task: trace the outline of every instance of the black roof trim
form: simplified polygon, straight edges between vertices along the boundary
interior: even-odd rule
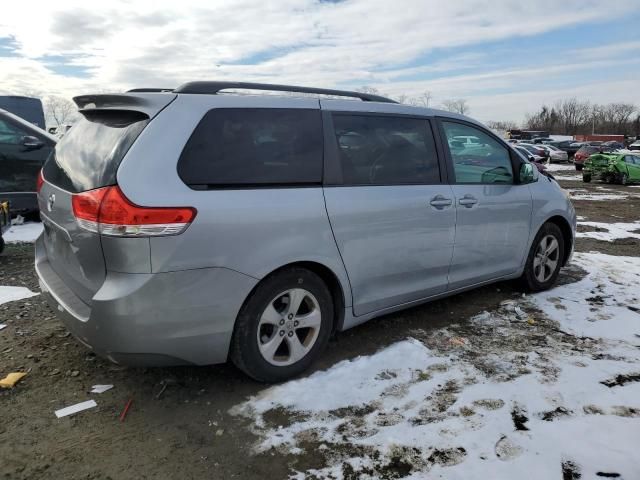
[[[358,98],[365,101],[388,103],[399,103],[391,99],[377,95],[358,92],[317,88],[285,85],[242,82],[212,81],[196,81],[186,83],[172,91],[175,93],[200,94],[216,94],[222,90],[231,89],[241,89],[291,92],[317,94],[346,97]]]

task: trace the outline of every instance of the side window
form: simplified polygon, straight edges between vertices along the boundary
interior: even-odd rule
[[[626,156],[625,157],[625,162],[628,164],[635,164],[637,163],[634,157],[635,156],[628,155]]]
[[[442,121],[454,168],[456,183],[487,184],[499,183],[504,185],[513,183],[513,171],[508,148],[503,145],[481,130],[473,127],[458,123]],[[472,143],[468,142],[470,138],[474,139]]]
[[[28,134],[12,124],[1,118],[0,119],[0,143],[4,144],[19,145],[22,143],[22,138]]]
[[[225,109],[221,108],[208,111],[194,131],[185,146],[178,163],[178,174],[187,185],[198,188],[206,187],[213,188],[227,186],[261,186],[291,184],[320,184],[322,179],[323,138],[320,111],[304,109]]]
[[[345,185],[385,185],[408,184],[434,184],[440,182],[440,174],[433,136],[428,121],[419,119],[389,116],[356,115],[334,114],[333,121],[339,152],[339,158]]]

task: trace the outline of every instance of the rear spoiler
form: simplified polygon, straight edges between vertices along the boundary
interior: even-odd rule
[[[132,111],[141,112],[152,118],[174,100],[177,98],[177,94],[168,92],[164,93],[136,92],[121,94],[104,94],[86,95],[78,96],[73,98],[81,114],[89,112],[105,110],[128,111]]]

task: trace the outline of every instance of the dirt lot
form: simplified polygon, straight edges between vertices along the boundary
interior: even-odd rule
[[[303,456],[274,449],[257,454],[251,452],[257,439],[247,417],[229,415],[230,409],[263,390],[264,386],[248,379],[230,365],[192,368],[138,369],[121,368],[94,356],[70,337],[40,296],[0,305],[0,322],[9,326],[0,332],[0,372],[29,371],[28,376],[14,389],[0,391],[0,477],[14,479],[233,478],[285,478],[294,471],[322,467],[327,456],[310,450]],[[339,335],[333,339],[316,369],[326,369],[342,360],[370,354],[419,330],[428,339],[431,332],[455,322],[463,324],[459,333],[472,338],[475,327],[463,321],[519,294],[517,284],[502,283],[375,320]],[[578,215],[590,221],[608,223],[640,221],[640,188],[582,183],[574,180],[575,172],[562,171],[557,176],[572,175],[571,180],[560,182],[579,197],[585,194],[632,194],[623,200],[574,200]],[[0,258],[0,285],[23,286],[39,291],[32,265],[32,245],[14,243]],[[577,243],[577,251],[597,251],[611,255],[640,256],[640,239],[624,238],[610,242],[580,238]],[[98,407],[71,417],[56,419],[54,410],[89,399],[98,401]],[[92,384],[114,384],[115,388],[101,395],[87,394]],[[572,282],[581,276],[580,269],[570,268],[563,272],[561,282]],[[287,425],[287,415],[272,411],[271,423]],[[121,423],[118,418],[129,398],[134,400],[125,421]],[[402,476],[400,469],[387,472],[390,477]]]

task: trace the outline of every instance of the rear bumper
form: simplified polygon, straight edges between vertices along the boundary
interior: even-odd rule
[[[151,274],[133,274],[108,272],[104,283],[94,296],[90,306],[78,298],[62,281],[50,265],[40,237],[36,243],[36,269],[42,290],[51,306],[68,329],[78,340],[99,355],[120,364],[143,366],[160,366],[186,364],[202,365],[226,362],[235,320],[243,302],[258,281],[254,278],[225,268],[210,268]]]

